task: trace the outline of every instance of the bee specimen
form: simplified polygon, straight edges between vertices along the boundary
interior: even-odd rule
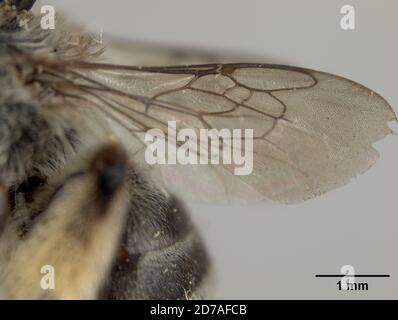
[[[321,72],[295,67],[249,63],[212,64],[146,67],[121,64],[111,48],[105,49],[90,36],[68,26],[45,31],[40,27],[39,18],[29,12],[35,1],[2,1],[0,6],[0,181],[2,185],[0,197],[0,292],[7,299],[179,299],[204,297],[211,267],[203,244],[179,198],[222,202],[268,200],[293,203],[314,197],[345,184],[354,176],[367,170],[379,157],[372,144],[391,133],[388,122],[396,120],[394,112],[385,100],[376,93],[350,80]],[[247,175],[234,175],[234,166],[230,164],[184,165],[179,164],[149,165],[145,160],[147,145],[145,134],[152,129],[159,129],[168,141],[167,123],[175,120],[178,129],[253,129],[253,172]],[[40,286],[41,268],[47,264],[55,269],[55,288],[46,291]],[[116,64],[103,63],[107,54]],[[239,144],[238,151],[249,151]]]

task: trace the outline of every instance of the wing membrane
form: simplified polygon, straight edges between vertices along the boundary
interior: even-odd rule
[[[54,86],[58,93],[71,98],[70,90],[78,91],[80,102],[84,99],[95,109],[100,109],[106,117],[118,123],[135,156],[136,164],[142,166],[152,178],[188,198],[191,194],[195,200],[226,201],[239,199],[266,198],[274,201],[295,202],[313,197],[345,184],[353,177],[367,170],[378,158],[378,153],[371,145],[391,133],[387,123],[396,119],[394,112],[382,97],[357,83],[334,75],[305,69],[275,65],[255,64],[213,64],[167,67],[134,67],[81,63],[69,63],[62,73],[54,65],[47,68],[48,74],[58,79]],[[254,129],[254,167],[252,175],[236,176],[232,165],[168,165],[148,166],[144,160],[145,144],[143,138],[146,131],[156,128],[162,130],[167,138],[167,121],[176,121],[178,130],[186,128],[201,129]],[[245,151],[245,144],[237,147],[241,152]]]

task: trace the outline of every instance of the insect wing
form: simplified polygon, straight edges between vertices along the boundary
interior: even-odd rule
[[[137,166],[141,165],[153,180],[160,182],[187,199],[215,202],[246,201],[261,198],[290,203],[308,199],[339,187],[374,164],[380,155],[371,145],[392,132],[387,123],[396,120],[395,114],[387,102],[378,94],[352,81],[326,73],[299,68],[275,65],[253,64],[214,64],[168,67],[131,67],[100,64],[73,63],[68,66],[69,73],[83,95],[108,118],[117,123],[124,129],[124,140],[129,143]],[[253,130],[253,146],[247,147],[243,142],[237,147],[230,141],[231,152],[253,153],[252,173],[245,175],[236,175],[236,165],[227,164],[191,165],[172,164],[164,165],[149,165],[144,157],[148,146],[145,136],[149,129],[158,129],[163,133],[167,142],[173,141],[169,129],[169,121],[176,121],[176,134],[185,128],[194,129],[199,137],[201,129]],[[183,141],[197,146],[198,157],[203,144],[192,138],[187,138]],[[211,155],[211,147],[206,143],[207,152]],[[219,152],[223,152],[221,142]]]

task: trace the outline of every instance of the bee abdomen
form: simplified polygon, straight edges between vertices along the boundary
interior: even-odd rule
[[[200,239],[196,233],[192,233],[185,239],[174,244],[173,246],[138,256],[128,256],[124,263],[118,265],[115,269],[112,278],[112,286],[109,294],[109,298],[114,299],[143,299],[166,300],[201,298],[197,292],[205,280],[208,272],[209,266],[208,258],[204,247]]]
[[[209,275],[210,265],[208,255],[201,239],[180,202],[175,197],[169,197],[159,191],[145,189],[146,199],[142,193],[137,198],[133,197],[130,215],[120,257],[115,266],[113,273],[108,297],[112,299],[181,299],[202,298],[200,291]],[[138,198],[140,203],[135,203]]]

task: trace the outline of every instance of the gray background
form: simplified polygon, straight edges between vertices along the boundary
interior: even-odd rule
[[[218,296],[224,298],[248,298],[263,299],[286,298],[398,298],[398,254],[396,248],[398,241],[397,165],[398,161],[398,137],[391,136],[376,145],[382,157],[372,169],[346,186],[313,200],[294,206],[260,205],[245,207],[191,205],[192,211],[213,256],[217,277]],[[328,1],[310,0],[199,0],[111,0],[59,0],[54,3],[76,21],[94,31],[142,41],[187,47],[205,48],[227,52],[244,52],[263,57],[263,62],[297,65],[334,73],[353,79],[382,94],[397,111],[398,102],[397,77],[398,69],[397,20],[398,2],[394,0],[332,0]],[[393,275],[388,279],[369,279],[369,292],[339,292],[336,285],[337,279],[317,279],[313,276],[318,273],[339,273],[340,267],[346,264],[353,265],[358,273],[381,273]],[[356,12],[356,31],[343,31],[340,27],[340,8],[345,4],[354,5]]]

